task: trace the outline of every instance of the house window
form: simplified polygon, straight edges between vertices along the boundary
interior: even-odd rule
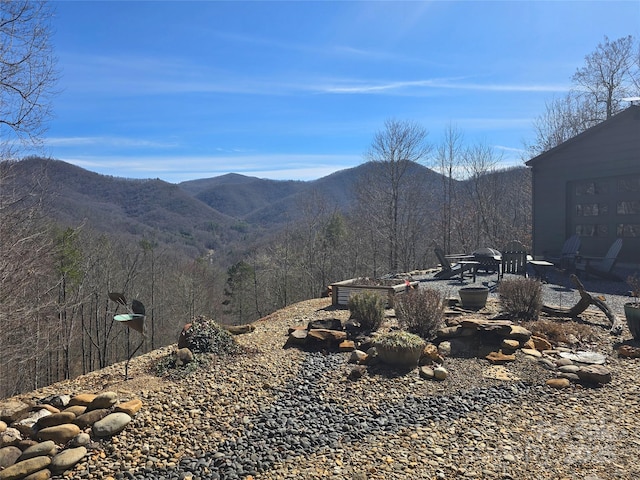
[[[629,237],[640,238],[640,224],[617,224],[617,237]]]
[[[578,224],[577,223],[575,233],[581,236],[588,237],[604,237],[608,236],[608,225],[602,224]]]
[[[621,215],[636,215],[640,214],[640,201],[617,201],[617,213]]]
[[[582,203],[576,205],[576,216],[603,216],[608,214],[608,205],[605,203]]]
[[[583,182],[576,184],[576,190],[575,192],[576,196],[581,196],[596,195],[607,194],[607,186],[605,182],[597,181],[590,181],[586,182]]]
[[[640,176],[631,176],[618,179],[618,190],[621,192],[640,192]]]

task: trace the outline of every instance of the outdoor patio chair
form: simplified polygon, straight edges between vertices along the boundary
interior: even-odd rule
[[[564,270],[569,269],[574,270],[576,260],[581,242],[580,235],[574,234],[566,240],[560,252],[558,253],[545,253],[544,259],[552,263],[557,267]]]
[[[616,280],[620,280],[620,278],[612,272],[617,260],[617,257],[622,247],[623,242],[622,238],[617,238],[612,244],[604,257],[598,257],[578,256],[576,262],[575,266],[578,273],[584,273],[587,278],[588,278],[590,274],[604,278]]]
[[[527,260],[527,250],[521,242],[515,240],[508,243],[501,252],[502,256],[502,264],[501,273],[502,277],[506,273],[522,275],[526,276]]]
[[[465,262],[459,262],[451,263],[440,246],[435,246],[434,251],[440,263],[441,270],[434,275],[435,278],[442,279],[448,279],[459,275],[461,278],[467,271],[473,274],[475,266],[473,263]]]

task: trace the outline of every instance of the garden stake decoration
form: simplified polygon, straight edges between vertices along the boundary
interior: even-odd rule
[[[131,307],[128,306],[128,303],[124,294],[116,292],[109,293],[109,298],[116,303],[125,307],[129,313],[125,314],[120,314],[113,316],[114,320],[122,323],[128,328],[136,330],[140,333],[142,338],[139,344],[129,356],[125,365],[125,380],[129,380],[128,369],[130,361],[143,344],[146,338],[144,332],[145,307],[143,303],[137,300],[132,300]]]

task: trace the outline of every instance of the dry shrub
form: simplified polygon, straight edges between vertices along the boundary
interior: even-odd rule
[[[395,298],[395,312],[400,327],[425,339],[430,340],[436,337],[436,332],[443,324],[445,304],[443,295],[438,290],[427,288],[421,288],[416,290],[408,290],[405,294]]]
[[[499,286],[498,291],[502,311],[509,315],[510,317],[523,320],[537,320],[539,316],[542,306],[542,285],[539,280],[527,278],[516,278],[510,279],[502,280]]]
[[[598,341],[598,337],[593,328],[588,325],[567,321],[540,320],[526,325],[533,335],[539,336],[548,340],[553,344],[574,344],[576,338],[580,344],[594,343]]]
[[[381,325],[384,319],[384,315],[386,300],[382,295],[365,291],[361,293],[351,295],[348,301],[348,306],[350,313],[350,318],[357,321],[364,330],[373,331],[377,330]]]

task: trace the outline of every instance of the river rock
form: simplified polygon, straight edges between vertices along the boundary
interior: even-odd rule
[[[8,425],[7,426],[6,422],[0,420],[0,433],[4,432],[7,429]]]
[[[552,346],[550,342],[547,340],[541,337],[535,335],[531,335],[530,340],[533,344],[533,348],[540,351],[551,350]]]
[[[577,373],[580,369],[580,367],[576,365],[571,364],[569,365],[563,365],[558,367],[558,371],[565,373]]]
[[[19,421],[13,423],[12,426],[17,429],[21,432],[23,436],[33,436],[36,429],[37,422],[42,418],[48,416],[52,415],[47,409],[42,409],[36,412],[33,412],[27,417]]]
[[[97,395],[91,402],[87,407],[87,412],[94,410],[103,409],[109,409],[117,403],[118,397],[116,392],[108,391]]]
[[[6,447],[0,448],[0,469],[2,469],[14,464],[15,464],[19,457],[21,456],[22,452],[18,447],[14,446],[8,446]]]
[[[56,446],[54,442],[49,440],[42,442],[38,443],[24,450],[21,455],[19,459],[21,461],[40,456],[51,456],[56,454],[57,452]]]
[[[110,409],[96,409],[83,414],[76,418],[72,422],[82,429],[92,425],[105,417],[110,413]]]
[[[37,421],[36,426],[39,429],[46,428],[67,423],[72,423],[76,416],[73,412],[61,412],[48,415],[41,418]]]
[[[430,380],[434,379],[435,375],[434,371],[431,367],[424,365],[426,366],[421,366],[419,369],[419,373],[420,377],[425,379]]]
[[[71,398],[69,402],[69,406],[81,405],[86,407],[91,404],[91,402],[95,399],[97,395],[93,394],[80,394]]]
[[[581,380],[586,382],[591,383],[605,384],[611,382],[612,377],[611,372],[608,368],[602,365],[588,365],[580,368],[576,373]]]
[[[61,413],[59,409],[49,404],[43,403],[35,405],[31,410],[36,411],[44,409],[48,411],[53,414],[57,413]]]
[[[114,435],[122,431],[128,424],[131,420],[131,416],[122,412],[116,412],[108,415],[94,424],[92,430],[93,434],[98,437],[105,437]]]
[[[7,427],[0,435],[0,447],[11,446],[17,446],[22,439],[22,435],[19,430],[12,427]]]
[[[18,480],[22,479],[28,475],[46,468],[51,463],[51,459],[47,456],[40,456],[34,458],[28,459],[17,463],[8,467],[0,472],[0,480]]]
[[[58,444],[64,444],[68,442],[80,432],[80,428],[75,424],[69,423],[67,424],[58,425],[40,430],[37,435],[39,439],[44,441],[51,440]]]
[[[68,407],[62,412],[69,412],[73,413],[76,417],[78,417],[86,412],[86,406],[79,405],[76,405]]]
[[[546,385],[547,385],[553,388],[559,389],[566,388],[570,386],[570,380],[566,378],[553,378],[546,381]]]
[[[531,332],[525,328],[521,326],[517,325],[509,325],[511,326],[506,326],[500,329],[500,334],[504,335],[507,338],[518,340],[520,342],[527,342],[531,336]]]
[[[48,469],[44,469],[33,473],[25,477],[21,480],[46,480],[50,479],[52,474],[50,470]]]
[[[67,407],[71,399],[71,396],[67,394],[59,394],[55,395],[51,395],[41,400],[41,403],[48,404],[54,407],[59,409],[59,410]]]
[[[18,400],[9,400],[0,403],[0,419],[8,424],[10,424],[22,418],[31,410],[31,406],[28,404]]]
[[[69,445],[72,447],[87,446],[90,442],[90,438],[89,434],[82,432],[77,435],[71,440]]]
[[[441,366],[433,369],[435,379],[440,380],[442,380],[441,381],[446,379],[448,375],[448,371],[443,367]]]
[[[69,448],[64,450],[52,458],[50,467],[53,472],[60,472],[66,470],[72,467],[84,457],[87,453],[87,449],[83,446],[73,448]]]
[[[122,412],[127,414],[132,417],[136,415],[138,411],[142,408],[142,401],[136,398],[116,405],[115,410],[117,412]]]

